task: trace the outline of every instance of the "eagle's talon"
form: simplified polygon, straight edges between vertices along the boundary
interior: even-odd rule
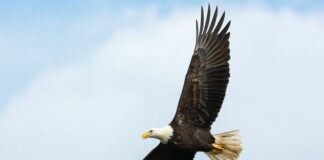
[[[222,145],[218,144],[212,144],[214,151],[219,152],[225,151],[224,150],[224,149]]]

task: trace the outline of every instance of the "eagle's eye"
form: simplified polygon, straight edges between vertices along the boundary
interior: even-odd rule
[[[149,133],[152,133],[153,131],[154,130],[149,130]]]

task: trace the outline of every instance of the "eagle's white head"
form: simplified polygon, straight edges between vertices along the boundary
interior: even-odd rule
[[[165,145],[168,141],[173,135],[173,128],[170,126],[165,126],[167,127],[159,128],[153,128],[146,132],[142,134],[142,139],[151,138],[155,138],[160,140],[162,144],[163,142]]]

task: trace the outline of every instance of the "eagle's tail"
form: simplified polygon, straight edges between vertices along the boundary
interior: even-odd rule
[[[218,147],[218,149],[209,152],[205,152],[210,159],[213,160],[237,160],[242,150],[241,142],[239,132],[238,130],[234,130],[236,131],[232,131],[219,134],[215,134],[214,136],[216,140],[215,141],[214,146]]]

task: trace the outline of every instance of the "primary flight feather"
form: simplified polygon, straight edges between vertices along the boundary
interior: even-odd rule
[[[230,75],[229,70],[230,51],[229,46],[229,40],[230,34],[228,30],[230,26],[230,21],[223,26],[225,15],[224,12],[217,21],[218,13],[217,6],[212,17],[211,12],[210,5],[208,5],[207,15],[204,19],[204,11],[201,7],[201,11],[200,28],[196,19],[196,42],[193,54],[185,79],[183,88],[175,116],[168,126],[161,128],[153,128],[142,135],[142,139],[151,138],[156,138],[160,140],[160,144],[147,155],[143,160],[193,160],[196,153],[200,151],[205,152],[210,159],[215,160],[236,160],[242,149],[238,131],[233,131],[214,135],[210,133],[211,126],[217,117],[223,102]]]

